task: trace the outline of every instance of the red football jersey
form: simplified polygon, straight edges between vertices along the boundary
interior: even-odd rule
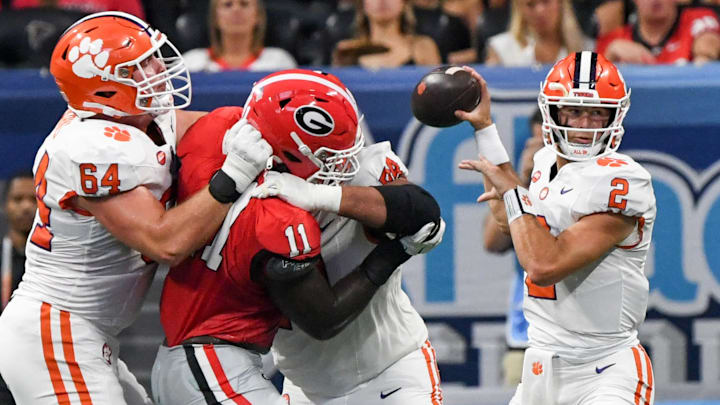
[[[178,266],[172,268],[166,278],[161,300],[161,319],[169,345],[176,345],[189,338],[207,335],[234,342],[250,343],[269,349],[278,328],[289,323],[272,302],[259,280],[265,260],[271,255],[280,255],[298,261],[320,256],[321,232],[312,214],[277,199],[240,199],[231,209],[224,223],[211,244]],[[208,114],[189,129],[178,148],[181,164],[178,187],[180,201],[186,199],[194,192],[204,187],[213,173],[221,167],[224,156],[221,152],[222,138],[226,130],[239,118],[241,108],[223,108]]]
[[[675,23],[669,34],[661,43],[654,47],[647,44],[638,35],[636,26],[632,24],[619,28],[598,39],[596,46],[596,53],[605,54],[610,43],[617,39],[633,40],[647,47],[654,55],[658,64],[677,63],[692,61],[692,46],[695,38],[705,32],[720,32],[720,24],[716,15],[711,9],[703,8],[681,8]]]

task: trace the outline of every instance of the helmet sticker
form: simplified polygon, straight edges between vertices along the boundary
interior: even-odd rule
[[[333,132],[335,125],[333,118],[328,112],[314,105],[306,105],[298,108],[294,114],[294,119],[297,125],[304,131],[310,135],[320,137],[326,136]]]
[[[78,46],[74,46],[69,52],[68,57],[69,61],[73,63],[72,70],[78,77],[89,79],[97,75],[103,76],[105,72],[101,69],[105,67],[109,57],[109,53],[107,50],[101,52],[103,44],[103,39],[98,39],[91,42],[90,37],[84,37]]]

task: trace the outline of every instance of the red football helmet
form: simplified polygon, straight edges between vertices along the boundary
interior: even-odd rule
[[[357,156],[365,142],[359,125],[360,117],[356,103],[351,93],[339,79],[332,75],[314,71],[294,69],[277,72],[265,77],[255,84],[246,102],[243,116],[262,133],[263,137],[273,148],[274,159],[279,159],[291,173],[309,181],[328,184],[337,184],[351,180],[360,168]]]
[[[624,131],[622,123],[630,107],[630,93],[621,74],[615,66],[602,55],[588,51],[572,53],[555,64],[542,84],[538,102],[543,118],[543,138],[545,145],[552,147],[558,155],[573,161],[586,160],[616,151],[620,144]],[[558,109],[569,106],[578,107],[600,107],[610,109],[611,113],[607,126],[600,128],[577,128],[561,125],[558,119]],[[589,144],[569,143],[568,138],[568,131],[585,132],[593,132],[593,141]]]
[[[85,117],[100,114],[117,117],[149,113],[161,113],[170,109],[180,109],[190,104],[191,94],[190,77],[180,54],[161,32],[155,30],[142,20],[129,14],[120,12],[103,12],[86,16],[75,23],[64,32],[56,45],[51,58],[50,71],[69,106],[78,116]],[[164,57],[160,49],[166,47],[170,56]]]

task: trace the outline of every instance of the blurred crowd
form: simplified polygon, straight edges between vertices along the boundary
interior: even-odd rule
[[[0,4],[0,67],[46,67],[52,47],[64,28],[83,14],[107,10],[120,10],[139,16],[166,34],[185,56],[191,71],[250,70],[271,70],[303,66],[333,65],[338,66],[358,65],[372,69],[414,65],[460,64],[481,63],[506,66],[528,66],[551,63],[578,50],[595,50],[617,63],[702,63],[720,57],[720,26],[717,15],[719,0],[322,0],[4,0]]]

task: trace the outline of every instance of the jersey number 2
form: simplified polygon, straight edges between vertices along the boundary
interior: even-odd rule
[[[41,223],[35,225],[30,240],[32,243],[41,248],[50,251],[51,249],[51,242],[53,235],[49,228],[50,222],[50,208],[42,201],[47,192],[47,181],[45,176],[49,163],[49,156],[45,152],[37,168],[34,180],[35,192],[37,203],[38,215],[40,219]]]
[[[610,193],[608,205],[609,207],[616,208],[623,210],[627,207],[627,199],[621,197],[627,195],[629,191],[629,184],[627,179],[621,178],[615,178],[611,180],[611,187],[620,187],[618,188],[614,188]]]

